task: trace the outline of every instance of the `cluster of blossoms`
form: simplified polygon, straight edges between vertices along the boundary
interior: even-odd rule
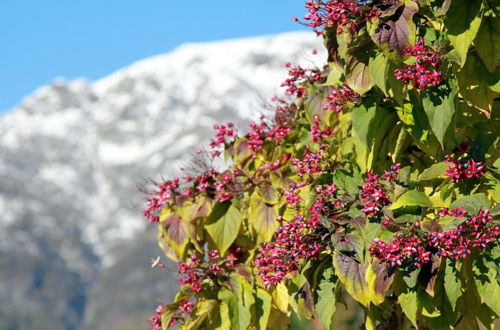
[[[352,34],[356,33],[359,25],[362,21],[372,19],[378,17],[379,13],[377,9],[373,8],[365,8],[364,6],[369,4],[372,1],[362,0],[357,1],[349,0],[335,0],[325,2],[321,0],[311,0],[306,2],[306,8],[308,12],[304,17],[308,26],[312,27],[315,32],[319,34],[326,28],[336,28],[338,35],[346,30]],[[294,17],[295,22],[299,20]]]
[[[164,308],[164,304],[160,305],[156,308],[156,313],[152,315],[149,319],[149,323],[151,327],[150,329],[153,330],[163,330],[161,319],[162,319],[162,315]],[[169,325],[173,325],[175,324],[175,320],[174,323]]]
[[[261,173],[266,171],[270,171],[273,172],[278,170],[288,162],[291,158],[291,154],[284,154],[281,160],[277,160],[273,162],[268,162],[262,165],[258,168],[256,170],[257,173]]]
[[[269,137],[276,142],[279,142],[285,138],[291,133],[292,129],[287,125],[275,125],[272,129],[271,128],[267,134],[268,138]]]
[[[415,64],[408,64],[402,69],[396,69],[394,72],[395,77],[404,84],[413,86],[414,89],[419,90],[425,90],[430,86],[438,86],[442,81],[442,72],[435,70],[439,65],[440,61],[440,56],[434,51],[428,47],[425,46],[425,42],[423,38],[420,38],[414,46],[405,47],[404,52],[407,57],[411,56],[416,58]]]
[[[208,253],[208,260],[204,261],[196,255],[192,254],[189,262],[179,261],[177,265],[178,267],[178,274],[183,276],[179,281],[181,285],[190,285],[192,291],[197,292],[202,291],[202,282],[208,279],[212,279],[216,276],[226,273],[225,267],[229,269],[234,268],[238,260],[241,256],[241,247],[233,246],[226,257],[222,258],[217,250],[210,250]]]
[[[269,286],[278,284],[281,281],[289,274],[296,274],[302,261],[312,258],[320,251],[320,247],[314,234],[312,233],[317,226],[319,220],[313,219],[306,220],[301,216],[296,216],[295,220],[281,225],[276,231],[276,236],[275,241],[263,243],[259,249],[259,254],[255,261],[255,265],[258,269],[258,275],[262,278],[264,285]],[[284,221],[280,216],[277,221]]]
[[[154,194],[146,199],[146,205],[143,212],[144,217],[148,220],[153,223],[158,223],[160,213],[166,205],[172,202],[172,197],[176,194],[179,187],[180,180],[177,176],[172,180],[168,180],[161,184],[156,184],[158,189]]]
[[[363,205],[362,211],[365,215],[369,216],[373,216],[377,214],[382,208],[384,206],[389,204],[389,198],[384,188],[379,181],[380,177],[370,170],[367,174],[364,180],[365,184],[361,186],[361,192],[360,194]],[[397,168],[394,172],[399,171],[399,165]]]
[[[226,171],[226,172],[220,175],[216,183],[216,190],[219,195],[219,201],[223,202],[226,201],[230,200],[234,198],[234,194],[227,192],[228,186],[233,185],[234,183],[234,179],[233,175],[230,171]]]
[[[373,244],[369,247],[369,252],[381,261],[389,263],[391,267],[401,266],[404,264],[415,264],[418,268],[430,260],[430,252],[423,248],[421,239],[415,235],[407,236],[397,235],[389,244],[378,238],[373,239]]]
[[[325,150],[327,149],[328,145],[325,144],[320,146],[319,150],[316,152],[311,151],[308,146],[305,147],[304,156],[302,160],[298,159],[294,159],[292,163],[297,169],[297,175],[301,176],[308,175],[315,173],[321,173],[323,170],[322,163],[324,156]]]
[[[456,259],[464,258],[469,254],[472,247],[482,250],[500,235],[500,225],[496,224],[491,225],[493,218],[489,210],[481,210],[478,215],[474,216],[468,215],[463,208],[458,208],[451,211],[445,209],[441,209],[440,216],[449,215],[458,218],[463,218],[466,220],[456,227],[444,232],[434,232],[429,234],[428,239],[430,245],[438,250],[436,255],[446,257],[452,257]]]
[[[236,137],[236,131],[235,131],[233,123],[228,123],[224,125],[220,125],[216,124],[213,127],[215,131],[216,135],[216,139],[212,139],[210,145],[213,149],[214,148],[218,146],[223,145],[229,142],[228,140],[230,140]]]
[[[346,84],[342,85],[344,86],[331,90],[327,98],[327,102],[322,106],[323,110],[327,110],[332,111],[336,113],[340,113],[346,106],[347,102],[356,102],[360,99],[360,95],[354,91]]]
[[[194,309],[194,304],[188,300],[183,300],[178,303],[178,309],[175,314],[171,318],[168,326],[174,326],[179,320],[188,315],[191,314]],[[156,309],[156,313],[149,318],[149,322],[152,330],[163,330],[162,323],[162,314],[166,306],[164,305],[159,305]]]
[[[299,87],[300,83],[304,81],[307,77],[307,70],[299,66],[292,67],[290,63],[285,63],[285,67],[289,69],[288,73],[289,77],[281,85],[282,87],[286,87],[286,94],[290,96],[295,96],[299,99],[305,95],[305,90],[301,87]]]
[[[203,269],[200,265],[202,261],[199,257],[193,254],[190,259],[190,262],[178,261],[178,274],[185,276],[179,280],[182,285],[190,285],[192,290],[196,292],[200,292],[202,288],[201,282],[205,277],[206,269]]]
[[[450,165],[446,171],[446,175],[451,178],[451,181],[455,183],[468,179],[473,178],[479,178],[485,175],[485,170],[484,163],[475,161],[471,158],[467,158],[457,159],[449,155],[445,157],[445,162],[450,163]]]
[[[400,171],[401,166],[399,165],[401,164],[397,163],[392,165],[391,166],[389,171],[384,171],[384,179],[389,182],[393,181],[397,181],[397,176]]]
[[[285,67],[289,69],[288,74],[289,78],[286,79],[281,85],[281,87],[286,87],[286,91],[285,91],[288,96],[294,96],[298,98],[303,98],[306,94],[306,92],[303,86],[304,86],[306,82],[312,82],[321,80],[322,76],[318,70],[310,70],[303,68],[300,66],[292,66],[291,63],[286,63]]]
[[[248,139],[248,145],[251,150],[255,152],[261,149],[263,146],[266,135],[267,124],[263,121],[262,120],[259,124],[253,121],[250,124],[250,131],[247,135]]]
[[[211,194],[215,191],[215,187],[214,187],[218,173],[215,169],[212,169],[200,175],[196,178],[195,189],[199,192],[206,192],[210,194]]]
[[[439,212],[439,216],[449,216],[466,219],[461,224],[447,231],[441,232],[433,232],[429,233],[425,241],[415,234],[406,235],[400,234],[396,234],[395,238],[389,243],[384,242],[378,238],[374,239],[372,244],[369,249],[370,253],[383,262],[389,263],[391,267],[405,266],[413,264],[419,267],[428,262],[432,253],[442,257],[452,257],[457,260],[465,257],[470,254],[473,247],[477,248],[481,251],[485,249],[487,245],[500,236],[500,225],[492,223],[493,218],[489,210],[481,210],[477,216],[469,216],[462,207],[451,210],[444,208]]]
[[[325,139],[329,137],[333,136],[333,132],[332,128],[329,127],[321,130],[322,122],[318,115],[314,115],[313,118],[313,122],[309,131],[309,134],[313,143],[316,143]]]
[[[289,191],[285,193],[286,201],[287,204],[291,206],[295,206],[301,202],[301,198],[299,194],[299,189],[305,186],[305,183],[297,183],[293,182],[289,185],[290,187]]]

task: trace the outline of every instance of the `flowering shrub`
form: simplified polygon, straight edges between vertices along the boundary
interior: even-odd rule
[[[286,98],[274,97],[275,116],[251,123],[247,134],[238,133],[231,123],[218,124],[208,152],[201,148],[193,166],[198,174],[158,183],[148,199],[144,214],[147,220],[158,225],[158,240],[167,257],[177,261],[180,290],[173,303],[160,305],[149,321],[154,330],[177,324],[186,329],[332,328],[337,302],[344,302],[347,294],[363,308],[366,329],[461,329],[490,328],[500,314],[499,247],[500,154],[497,110],[500,98],[498,67],[500,51],[494,41],[499,41],[498,10],[490,0],[355,0],[307,1],[304,22],[324,38],[329,57],[323,68],[306,69],[288,64],[289,77],[282,85]],[[222,156],[229,161],[227,170],[214,169],[204,160]]]

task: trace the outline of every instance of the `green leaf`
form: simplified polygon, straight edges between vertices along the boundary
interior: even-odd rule
[[[418,277],[420,273],[420,269],[418,268],[412,270],[411,271],[405,270],[401,272],[402,278],[405,283],[409,288],[413,288],[417,285]]]
[[[464,65],[466,60],[468,51],[478,31],[481,24],[481,16],[480,12],[482,0],[452,0],[444,22],[450,40],[455,49],[456,49],[461,60],[461,65]]]
[[[332,63],[330,63],[329,68],[330,66],[330,71],[328,74],[327,79],[323,86],[334,86],[340,84],[341,82],[340,78],[341,78],[343,72],[338,67],[338,66]]]
[[[245,308],[243,304],[239,301],[237,295],[231,291],[226,288],[222,288],[218,293],[218,298],[227,304],[229,312],[229,319],[232,325],[231,329],[238,330],[246,330],[249,324],[251,315],[250,311]]]
[[[229,314],[229,308],[228,304],[224,301],[223,300],[220,304],[220,315],[221,321],[220,326],[216,329],[219,330],[223,330],[230,329],[231,327],[231,318]],[[221,295],[220,293],[219,295],[219,299],[226,297],[226,294]],[[162,323],[165,324],[169,324],[167,323]]]
[[[268,322],[272,306],[271,303],[272,300],[271,295],[261,288],[257,288],[256,297],[256,312],[259,324],[259,329],[267,329]]]
[[[428,207],[432,207],[432,203],[425,193],[418,191],[414,190],[410,190],[401,195],[396,202],[391,205],[388,209],[392,210],[407,206],[415,206]]]
[[[498,279],[498,262],[491,260],[490,262],[483,257],[476,258],[473,268],[474,278],[478,292],[482,300],[498,315],[500,315],[500,283]]]
[[[494,72],[500,63],[500,18],[489,15],[483,18],[481,25],[476,38],[474,41],[475,46],[480,57],[490,72]]]
[[[426,181],[441,178],[446,178],[446,171],[449,167],[449,164],[448,164],[444,162],[439,162],[441,163],[433,164],[431,167],[427,168],[419,175],[418,180],[421,181]]]
[[[445,135],[448,130],[453,128],[453,122],[456,109],[456,99],[458,91],[454,83],[450,85],[442,85],[424,94],[423,100],[423,106],[428,118],[432,130],[443,148],[444,146]]]
[[[455,262],[449,259],[446,259],[446,265],[444,277],[444,286],[446,294],[451,305],[454,311],[455,310],[457,301],[462,294],[462,287],[458,272],[455,268]]]
[[[242,215],[237,207],[230,202],[217,203],[209,217],[205,228],[212,239],[217,248],[221,254],[224,254],[237,237],[242,221]]]
[[[452,209],[460,207],[464,207],[465,211],[473,215],[478,214],[480,210],[489,209],[490,204],[485,194],[481,193],[463,197],[456,200],[451,204],[450,209]]]
[[[495,96],[495,92],[490,89],[488,81],[490,74],[476,52],[471,52],[467,58],[466,62],[462,69],[457,74],[458,84],[460,88],[460,92],[464,98],[475,106],[485,111],[490,112],[492,108],[493,100]]]
[[[336,308],[336,297],[335,292],[337,284],[337,277],[335,274],[334,269],[331,263],[327,263],[320,272],[318,280],[317,293],[318,298],[316,304],[316,309],[319,318],[323,325],[325,329],[330,329],[331,327],[333,316],[335,312]]]
[[[278,207],[264,202],[258,194],[254,193],[250,198],[249,217],[252,224],[255,229],[263,241],[270,241],[275,231],[279,226],[277,219],[278,213]]]
[[[388,86],[390,91],[390,95],[394,98],[399,105],[403,105],[405,96],[403,85],[394,75],[394,71],[399,67],[396,64],[391,62],[389,65],[387,80]]]
[[[233,272],[230,276],[229,282],[232,289],[232,291],[235,295],[238,303],[237,307],[238,317],[239,329],[247,329],[251,321],[251,313],[250,311],[255,302],[255,298],[253,294],[253,289],[251,285],[246,280],[243,276],[237,273]]]
[[[369,63],[369,67],[368,65],[370,75],[374,84],[382,90],[384,94],[387,94],[387,79],[389,64],[388,60],[383,53],[379,53],[376,57],[371,57]]]
[[[365,267],[352,258],[346,255],[338,253],[334,253],[333,258],[333,262],[339,278],[346,290],[352,297],[366,307],[370,304],[370,298],[368,284],[365,279]]]
[[[277,285],[276,286],[272,292],[273,303],[275,304],[278,309],[284,313],[288,312],[289,301],[290,299],[287,287],[286,286],[283,282],[282,282]]]
[[[398,295],[398,301],[404,313],[412,323],[416,327],[418,328],[417,323],[418,308],[419,306],[418,297],[416,289],[410,289],[406,287],[405,290]]]
[[[394,114],[381,107],[376,106],[372,106],[368,108],[362,105],[353,109],[351,117],[355,134],[366,146],[371,147],[377,140],[384,136],[391,124],[395,119]]]

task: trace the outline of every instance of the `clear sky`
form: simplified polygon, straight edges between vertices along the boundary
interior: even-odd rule
[[[58,77],[71,78],[84,77],[92,80],[100,78],[139,59],[166,52],[185,42],[218,40],[305,29],[291,20],[292,16],[302,16],[305,11],[303,7],[305,0],[176,0],[6,0],[0,2],[0,112],[8,110],[21,102],[22,98],[38,87],[51,82]]]

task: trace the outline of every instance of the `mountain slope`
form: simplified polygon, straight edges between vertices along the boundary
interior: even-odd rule
[[[283,64],[288,61],[312,66],[316,62],[321,63],[321,55],[311,55],[311,49],[320,47],[320,40],[309,34],[291,33],[280,35],[182,46],[170,53],[141,61],[96,82],[82,80],[67,82],[61,81],[41,88],[26,99],[20,107],[0,118],[0,210],[0,252],[2,267],[10,272],[0,272],[0,320],[4,311],[18,311],[10,314],[9,321],[20,329],[31,329],[30,322],[37,322],[37,329],[77,329],[85,321],[90,328],[98,328],[107,322],[97,312],[114,300],[103,299],[104,295],[115,297],[117,314],[121,307],[134,300],[134,295],[123,291],[133,282],[137,292],[149,291],[142,301],[166,299],[150,288],[161,287],[165,277],[172,278],[172,274],[155,272],[154,279],[148,274],[147,263],[142,257],[160,255],[154,248],[154,234],[145,232],[147,223],[141,218],[142,196],[137,187],[150,179],[170,176],[188,161],[192,152],[211,137],[213,123],[232,121],[244,128],[247,121],[258,116],[265,101],[276,92],[286,73]],[[136,271],[132,281],[120,275]],[[103,284],[111,279],[115,287]],[[134,255],[141,256],[141,260],[132,260]],[[150,243],[141,241],[148,237]]]

